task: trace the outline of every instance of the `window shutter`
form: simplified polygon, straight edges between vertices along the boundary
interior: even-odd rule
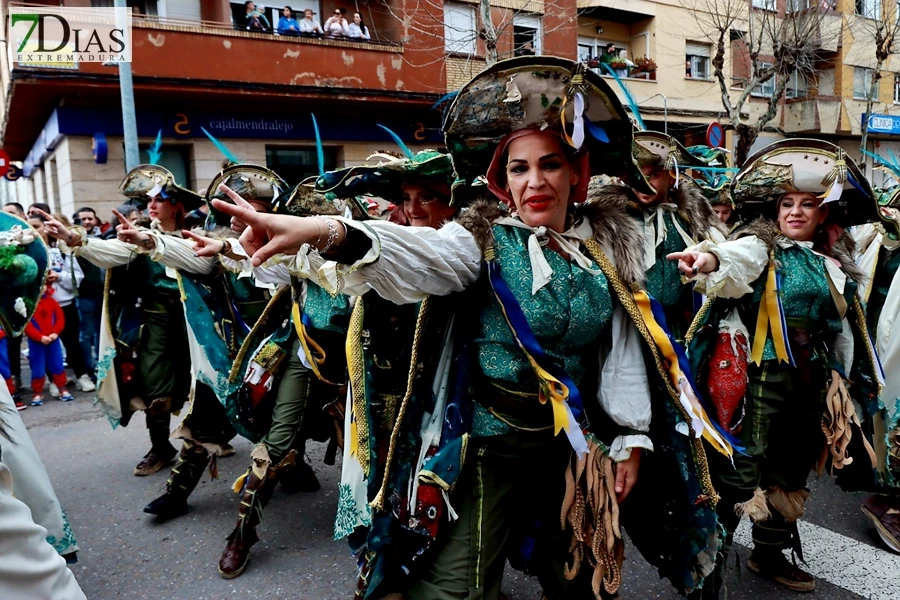
[[[686,54],[695,56],[710,57],[710,48],[708,45],[688,42],[686,44]]]

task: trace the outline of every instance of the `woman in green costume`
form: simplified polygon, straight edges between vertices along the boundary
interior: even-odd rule
[[[863,433],[876,408],[882,379],[856,289],[862,275],[853,262],[854,243],[843,227],[876,219],[875,204],[868,183],[854,163],[838,147],[827,142],[801,139],[775,142],[750,158],[732,182],[732,195],[746,225],[733,234],[738,241],[720,245],[707,242],[668,257],[680,260],[679,268],[697,281],[697,290],[711,297],[699,314],[688,337],[693,373],[716,408],[716,419],[735,436],[742,450],[734,455],[733,466],[725,461],[712,461],[716,489],[722,497],[717,513],[729,536],[714,577],[695,595],[699,598],[718,598],[731,538],[742,515],[753,520],[754,547],[748,565],[751,570],[794,591],[814,590],[814,578],[786,559],[781,550],[790,549],[803,559],[797,525],[808,495],[807,478],[812,468],[832,467],[843,487],[872,487],[874,457]],[[854,401],[864,413],[856,415]]]
[[[643,549],[679,589],[695,588],[709,571],[719,546],[713,509],[715,494],[706,475],[706,459],[700,436],[713,436],[701,407],[685,396],[685,377],[676,366],[663,372],[661,355],[673,352],[671,339],[653,318],[650,299],[642,289],[644,274],[639,229],[617,204],[593,203],[586,193],[591,174],[604,168],[648,191],[631,157],[631,127],[626,114],[604,81],[571,61],[550,57],[524,57],[496,64],[465,86],[450,108],[443,127],[456,172],[468,187],[486,171],[490,193],[510,208],[501,211],[496,202],[476,203],[438,230],[338,218],[306,219],[257,214],[237,199],[237,206],[214,203],[251,227],[240,241],[255,265],[281,263],[291,272],[314,277],[331,291],[358,296],[370,290],[397,304],[422,303],[417,319],[408,384],[398,400],[382,467],[368,483],[373,520],[386,525],[368,537],[368,550],[391,557],[360,582],[359,596],[372,599],[400,593],[414,599],[497,598],[507,557],[537,574],[548,598],[587,598],[616,592],[621,581],[622,541],[618,523],[619,506],[638,484],[643,452],[655,453],[647,462],[665,461],[666,487],[651,489],[665,510],[644,517],[658,535],[642,537]],[[453,321],[438,352],[437,368],[418,361],[430,313],[449,310],[440,298],[452,299]],[[661,375],[668,397],[654,400],[649,380]],[[429,394],[416,385],[418,374],[435,372]],[[432,418],[437,424],[430,439],[419,438],[421,425]],[[359,414],[358,428],[371,430],[372,419]],[[367,553],[361,557],[364,570],[378,560]],[[647,372],[645,355],[658,369]],[[360,443],[376,442],[359,434]]]

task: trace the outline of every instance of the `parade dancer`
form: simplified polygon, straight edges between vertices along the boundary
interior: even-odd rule
[[[61,559],[47,556],[36,539],[39,531],[47,530],[41,535],[59,555],[72,563],[77,561],[78,545],[66,514],[62,509],[46,470],[10,395],[4,390],[0,390],[0,505],[0,531],[0,575],[0,595],[11,598],[24,597],[15,577],[5,576],[4,571],[16,572],[16,566],[34,574],[37,563],[48,569],[41,572],[48,573],[50,565],[62,563]],[[25,221],[7,213],[0,213],[0,284],[4,292],[0,297],[0,327],[11,336],[20,335],[29,326],[44,289],[49,265],[48,249],[39,236]],[[23,540],[3,534],[9,532],[21,532],[24,527],[29,531],[27,543],[29,564],[22,566],[22,560]],[[10,474],[15,482],[15,502],[10,495]]]
[[[691,597],[718,598],[733,533],[743,515],[752,518],[754,547],[748,565],[751,570],[794,591],[813,591],[816,581],[782,554],[787,548],[803,559],[797,526],[809,492],[805,484],[812,468],[829,468],[845,479],[871,484],[875,457],[863,434],[873,406],[877,407],[880,375],[862,307],[855,293],[862,274],[853,262],[853,241],[842,227],[877,219],[875,205],[867,180],[841,149],[827,142],[801,139],[777,141],[751,157],[732,182],[732,194],[741,215],[749,223],[734,233],[738,241],[721,244],[706,242],[670,256],[684,273],[694,278],[698,290],[713,299],[705,304],[688,334],[691,363],[701,389],[715,407],[714,416],[737,440],[733,463],[711,460],[719,500],[719,520],[728,532],[728,543],[718,557],[716,575]],[[855,414],[854,405],[861,407],[864,414]]]
[[[436,374],[429,395],[409,384],[398,401],[383,464],[370,461],[369,498],[374,512],[368,550],[392,555],[366,582],[359,595],[370,599],[407,591],[410,598],[498,598],[506,557],[520,558],[539,575],[547,598],[586,598],[615,593],[621,580],[622,545],[614,514],[637,482],[641,452],[654,450],[651,434],[669,447],[655,449],[681,457],[671,474],[680,484],[661,490],[657,501],[669,504],[669,522],[659,524],[658,546],[688,539],[665,572],[679,589],[696,587],[709,570],[719,546],[712,506],[716,494],[705,477],[706,461],[701,435],[729,453],[699,405],[678,393],[687,384],[679,368],[647,373],[643,351],[661,368],[661,354],[675,358],[671,338],[653,317],[654,303],[644,292],[639,230],[618,205],[584,202],[591,171],[602,167],[627,176],[640,188],[642,179],[631,159],[631,128],[626,114],[605,81],[580,65],[554,57],[524,57],[495,64],[462,89],[443,125],[456,172],[469,185],[486,172],[489,190],[514,211],[508,218],[492,204],[475,206],[439,230],[380,222],[359,223],[342,218],[306,219],[254,213],[245,203],[213,205],[247,223],[253,231],[241,240],[256,265],[279,260],[293,273],[312,275],[336,292],[355,295],[372,289],[399,305],[420,302],[408,384],[425,370]],[[456,311],[436,364],[421,364],[416,350],[427,334],[428,317],[446,315],[432,296],[450,298]],[[670,394],[665,404],[654,404],[648,381],[650,376],[668,380]],[[515,552],[509,535],[528,532],[534,552]],[[330,260],[311,272],[310,245]],[[417,435],[423,420],[434,419],[435,427],[427,441]],[[361,415],[356,427],[375,433],[371,415]],[[670,556],[668,548],[643,548],[650,554]],[[663,415],[681,415],[679,429]],[[378,560],[367,553],[364,567]]]
[[[280,286],[266,309],[272,323],[279,325],[268,335],[249,335],[231,372],[241,376],[240,401],[252,407],[269,406],[268,427],[251,454],[252,467],[234,483],[234,489],[241,497],[238,522],[229,536],[218,567],[221,576],[228,579],[240,576],[248,566],[252,546],[259,540],[256,529],[279,481],[301,491],[316,491],[320,486],[304,456],[306,439],[326,440],[336,431],[324,409],[335,401],[346,381],[346,364],[343,351],[351,307],[346,296],[334,296],[304,280],[292,278],[286,269],[253,269],[238,245],[226,240],[217,240],[192,233],[199,257],[217,257],[226,270],[253,275],[259,283]],[[299,185],[279,201],[277,211],[295,215],[338,214],[338,209],[307,186]],[[217,200],[240,198],[229,186],[221,185],[213,192]],[[247,192],[236,185],[243,178],[239,176],[229,181],[238,191]],[[249,194],[254,210],[258,210],[259,199]],[[243,228],[243,222],[232,220],[234,227]]]
[[[900,329],[894,326],[900,311],[900,218],[900,186],[880,192],[878,196],[881,223],[856,228],[855,236],[859,244],[857,263],[864,276],[859,288],[859,295],[867,309],[867,321],[886,375],[886,379],[881,399],[884,410],[884,442],[875,446],[886,449],[885,456],[878,466],[882,482],[881,493],[871,495],[864,500],[861,510],[869,517],[882,540],[894,552],[900,553],[900,494],[895,487],[900,479],[900,373]],[[900,173],[900,166],[879,156],[895,177]]]
[[[177,272],[150,259],[147,255],[154,247],[147,237],[140,245],[129,243],[130,235],[119,232],[117,239],[101,240],[88,237],[78,228],[69,229],[45,213],[47,232],[59,240],[65,250],[108,270],[105,288],[99,364],[101,384],[96,397],[113,426],[127,425],[135,411],[145,411],[151,448],[135,468],[134,475],[145,476],[158,471],[174,459],[178,452],[169,442],[171,413],[181,409],[188,397],[191,383],[190,354]],[[124,196],[146,201],[151,223],[149,229],[167,237],[180,237],[184,215],[202,203],[201,196],[178,185],[171,172],[157,165],[140,165],[127,174],[119,190]]]

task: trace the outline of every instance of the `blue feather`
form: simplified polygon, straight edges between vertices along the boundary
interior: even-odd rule
[[[397,134],[385,126],[380,124],[377,124],[378,127],[386,131],[390,135],[406,157],[411,159],[413,156],[413,152],[411,151]]]
[[[604,143],[609,143],[610,141],[608,136],[606,132],[602,127],[591,122],[588,118],[584,117],[583,121],[589,133],[598,141]]]
[[[432,109],[436,109],[444,103],[452,100],[458,95],[459,91],[454,91],[446,94],[440,98],[433,104]]]
[[[640,131],[647,130],[642,119],[639,108],[630,91],[622,80],[610,66],[609,64],[601,63],[601,64],[615,80],[622,90],[631,111],[636,121]]]
[[[900,178],[900,164],[898,164],[897,160],[890,149],[891,158],[890,159],[880,155],[870,152],[866,150],[862,150],[863,154],[871,157],[876,161],[889,169],[896,177]]]
[[[157,137],[155,141],[148,150],[148,164],[154,165],[158,164],[161,157],[162,135],[162,130],[160,129],[158,133]]]
[[[324,162],[324,150],[321,139],[320,133],[315,115],[311,113],[315,136],[317,156],[318,168],[319,175],[321,176],[325,174]]]
[[[235,156],[225,145],[208,132],[205,128],[201,126],[201,129],[214,145],[223,155],[226,159],[232,163],[238,164],[243,162]]]

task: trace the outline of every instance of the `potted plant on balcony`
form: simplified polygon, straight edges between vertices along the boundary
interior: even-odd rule
[[[618,71],[623,70],[628,70],[628,65],[626,61],[620,58],[616,58],[616,59],[609,63],[611,69]]]
[[[637,74],[644,73],[655,73],[658,67],[654,60],[646,56],[642,56],[634,59],[634,65],[631,72]]]

